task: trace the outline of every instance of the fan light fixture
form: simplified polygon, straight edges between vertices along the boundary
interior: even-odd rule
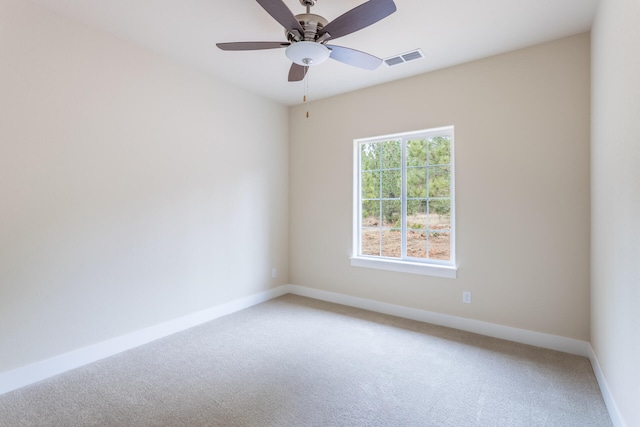
[[[317,65],[328,59],[331,53],[330,49],[324,45],[316,42],[306,41],[301,41],[293,43],[287,47],[285,52],[287,57],[293,62],[302,66],[308,66]]]

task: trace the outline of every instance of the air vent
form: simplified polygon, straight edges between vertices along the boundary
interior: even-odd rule
[[[412,51],[408,52],[395,56],[384,59],[384,61],[389,67],[394,66],[408,62],[424,58],[424,54],[421,49],[417,49]]]
[[[396,56],[384,60],[387,65],[390,66],[398,65],[405,62],[400,56]]]

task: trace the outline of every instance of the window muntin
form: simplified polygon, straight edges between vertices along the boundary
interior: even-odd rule
[[[449,266],[455,266],[454,240],[455,235],[454,218],[453,127],[446,127],[402,134],[357,140],[355,142],[356,166],[354,195],[356,199],[354,226],[354,257]]]

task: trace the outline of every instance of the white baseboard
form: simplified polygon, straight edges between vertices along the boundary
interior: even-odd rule
[[[377,312],[466,331],[511,341],[568,353],[585,357],[589,357],[589,343],[584,341],[495,324],[417,309],[351,296],[310,288],[294,285],[287,285],[286,288],[289,293]]]
[[[201,311],[140,330],[109,340],[63,354],[0,374],[0,394],[5,393],[105,358],[181,331],[258,304],[285,294],[289,291],[285,285],[280,287],[268,290]]]
[[[592,366],[605,403],[614,427],[628,427],[622,416],[614,400],[605,377],[594,351],[591,345],[589,343],[589,357]]]

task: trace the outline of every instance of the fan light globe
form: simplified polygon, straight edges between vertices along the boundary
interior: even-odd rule
[[[331,51],[324,45],[316,42],[304,41],[293,43],[287,47],[285,52],[287,57],[293,62],[302,66],[311,66],[320,64],[329,58]]]

